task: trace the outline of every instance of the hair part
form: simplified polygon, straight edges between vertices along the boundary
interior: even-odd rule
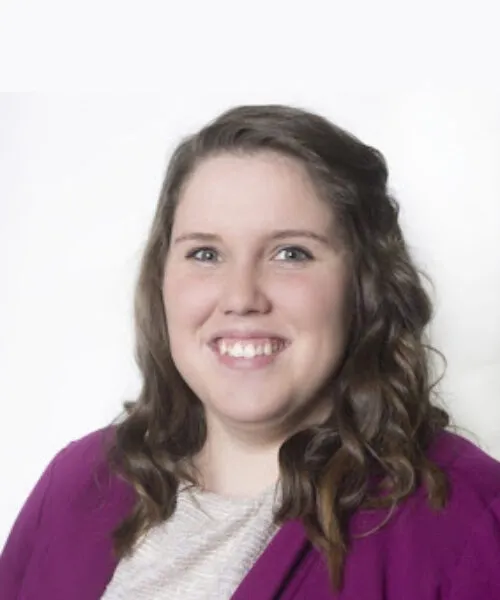
[[[325,554],[333,586],[340,590],[345,558],[349,548],[347,524],[357,510],[373,506],[392,508],[424,483],[432,506],[443,507],[447,494],[445,474],[427,458],[426,451],[434,436],[449,424],[449,415],[432,401],[435,382],[431,380],[431,348],[424,336],[432,315],[432,306],[398,224],[398,205],[387,189],[388,169],[382,154],[322,117],[297,108],[275,105],[234,107],[179,144],[170,160],[140,267],[135,299],[136,359],[144,381],[137,400],[125,404],[125,418],[116,426],[115,437],[109,456],[114,469],[133,486],[138,496],[134,509],[114,533],[115,549],[119,558],[130,552],[143,533],[173,515],[180,480],[197,484],[192,459],[203,448],[207,433],[203,406],[178,372],[171,356],[161,288],[175,212],[185,185],[202,160],[225,153],[248,155],[269,151],[295,159],[305,168],[320,197],[330,204],[352,264],[351,299],[351,326],[344,356],[334,376],[324,386],[331,399],[332,414],[325,422],[293,434],[280,446],[279,459],[283,499],[274,517],[278,525],[292,519],[301,519],[312,543]]]

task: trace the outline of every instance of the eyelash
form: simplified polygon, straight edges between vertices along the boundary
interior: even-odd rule
[[[286,260],[283,262],[305,262],[313,260],[313,255],[309,251],[299,246],[291,245],[280,248],[277,254],[284,252],[297,251],[302,254],[303,258],[296,260]],[[208,252],[215,253],[217,252],[214,248],[210,247],[200,247],[192,250],[186,255],[186,258],[189,259],[204,263],[214,261],[207,261],[196,258],[196,255],[201,252]]]

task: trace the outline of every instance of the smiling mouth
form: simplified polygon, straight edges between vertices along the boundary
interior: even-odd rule
[[[271,358],[277,355],[289,345],[286,340],[279,338],[248,339],[242,340],[222,338],[218,338],[212,343],[212,347],[217,354],[221,357],[236,359],[248,360],[258,358]]]

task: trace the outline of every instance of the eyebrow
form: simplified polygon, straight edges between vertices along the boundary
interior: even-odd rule
[[[332,246],[332,240],[325,236],[310,230],[294,229],[274,230],[267,238],[271,240],[279,240],[289,238],[295,238],[300,237],[314,240],[320,243],[328,246]],[[194,232],[183,234],[175,238],[174,243],[175,244],[186,241],[222,242],[222,238],[216,234],[201,232]]]

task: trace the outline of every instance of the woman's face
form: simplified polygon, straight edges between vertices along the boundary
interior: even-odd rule
[[[207,159],[198,166],[185,187],[176,211],[165,271],[163,293],[172,357],[181,375],[204,405],[209,426],[214,420],[226,427],[256,431],[286,431],[293,423],[309,421],[313,414],[323,414],[326,407],[315,402],[319,390],[336,366],[343,352],[347,330],[346,298],[348,267],[329,207],[319,199],[302,166],[290,158],[268,153],[246,156],[227,154]]]

